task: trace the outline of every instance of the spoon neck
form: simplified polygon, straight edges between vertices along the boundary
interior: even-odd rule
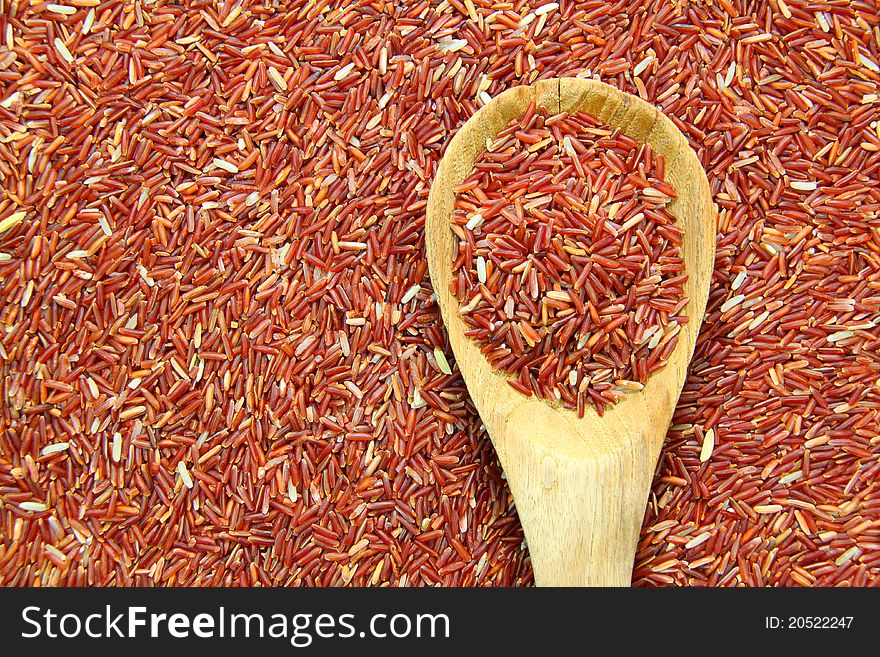
[[[587,447],[580,454],[554,449],[546,440],[536,439],[535,432],[547,431],[538,425],[525,429],[523,423],[507,423],[506,431],[495,441],[526,537],[537,584],[541,586],[629,586],[637,542],[662,438],[653,437],[637,429],[628,434],[612,436],[613,440],[597,436],[593,449]],[[557,441],[564,441],[566,437],[557,435]]]

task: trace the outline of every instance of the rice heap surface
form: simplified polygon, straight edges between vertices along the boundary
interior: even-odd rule
[[[508,383],[526,396],[535,394],[584,415],[588,403],[600,413],[630,392],[641,390],[651,373],[663,367],[676,345],[688,299],[682,287],[688,278],[680,251],[683,231],[666,207],[678,194],[664,179],[664,157],[584,112],[551,115],[531,102],[522,117],[513,119],[476,159],[473,172],[458,187],[451,223],[457,247],[451,291],[460,301],[459,313],[468,328],[464,335],[476,341],[493,368],[509,373]]]

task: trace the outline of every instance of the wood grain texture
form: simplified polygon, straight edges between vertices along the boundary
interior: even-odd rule
[[[657,460],[683,383],[705,309],[714,258],[716,214],[705,173],[683,135],[667,117],[642,100],[596,81],[563,77],[505,91],[476,113],[453,138],[440,164],[429,197],[426,224],[426,243],[430,274],[459,369],[494,444],[512,492],[530,552],[538,586],[629,585],[636,544]],[[492,370],[476,343],[465,337],[457,299],[450,292],[455,241],[449,228],[456,187],[471,173],[476,158],[513,117],[521,116],[532,99],[551,112],[584,110],[641,142],[648,142],[666,158],[666,179],[680,194],[668,207],[685,231],[682,252],[689,277],[685,289],[690,301],[685,312],[690,317],[666,366],[651,377],[643,390],[608,408],[602,418],[589,405],[585,417],[546,401],[523,396],[505,382],[506,375]]]

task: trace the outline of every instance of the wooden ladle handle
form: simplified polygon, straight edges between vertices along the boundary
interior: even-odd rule
[[[537,403],[517,408],[504,424],[504,430],[493,437],[527,537],[536,583],[540,586],[629,586],[637,542],[656,462],[657,446],[649,444],[663,440],[652,427],[620,427],[621,431],[637,432],[631,439],[621,439],[620,435],[599,437],[593,442],[594,452],[588,459],[582,454],[569,454],[558,448],[559,441],[544,433],[562,430],[557,412],[544,405]]]
[[[653,474],[681,390],[705,310],[714,261],[716,213],[706,175],[685,137],[672,121],[646,102],[595,80],[564,78],[538,81],[533,86],[508,88],[472,116],[452,139],[437,170],[429,197],[426,220],[426,247],[432,282],[459,369],[497,450],[525,532],[537,585],[629,585],[637,541]],[[649,143],[666,161],[665,179],[680,193],[670,207],[684,230],[682,252],[686,262],[687,323],[681,329],[678,343],[663,368],[651,376],[643,389],[605,410],[602,416],[590,408],[582,419],[573,411],[521,394],[508,385],[505,375],[494,372],[477,344],[466,335],[466,327],[459,314],[459,303],[450,290],[455,248],[450,222],[456,197],[455,188],[470,174],[476,159],[490,141],[532,102],[552,113],[583,110],[641,142]]]

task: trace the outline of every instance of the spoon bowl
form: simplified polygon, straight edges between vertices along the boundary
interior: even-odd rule
[[[705,172],[682,134],[671,121],[652,105],[598,81],[562,77],[506,90],[474,114],[455,135],[439,165],[429,196],[426,223],[426,245],[430,276],[459,369],[496,450],[507,479],[528,544],[536,583],[541,586],[629,586],[636,545],[656,464],[685,378],[706,305],[714,258],[716,213]],[[690,300],[684,312],[689,317],[665,366],[650,377],[642,390],[607,408],[602,417],[590,406],[583,418],[557,404],[520,394],[506,382],[507,374],[493,370],[475,342],[465,336],[466,326],[459,314],[459,303],[450,290],[455,245],[450,226],[456,187],[471,173],[477,158],[512,118],[521,116],[532,101],[552,114],[582,110],[640,142],[649,144],[666,159],[665,180],[675,187],[679,196],[667,206],[685,232],[681,249],[688,277],[684,290]]]

